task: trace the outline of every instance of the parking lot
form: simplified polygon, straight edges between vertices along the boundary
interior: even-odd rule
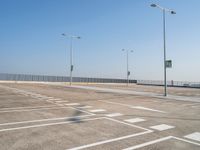
[[[113,89],[113,92],[99,89],[86,89],[76,86],[69,86],[45,84],[0,83],[0,150],[39,150],[43,149],[47,150],[65,150],[69,149],[74,150],[84,149],[95,150],[101,149],[106,150],[116,150],[120,149],[127,150],[131,150],[135,149],[142,150],[170,150],[174,149],[179,150],[200,150],[200,102],[184,101],[148,96],[139,94],[123,93],[118,92],[119,89],[126,91],[127,90],[150,92],[162,91],[162,87],[158,87],[150,88],[150,86],[141,86],[133,85],[128,88],[124,86],[92,85],[88,86]],[[171,88],[170,92],[178,95],[199,98],[200,89]]]

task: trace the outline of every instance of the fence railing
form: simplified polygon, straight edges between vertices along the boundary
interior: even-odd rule
[[[14,74],[0,73],[0,80],[13,81],[32,81],[51,82],[70,82],[70,77],[60,76],[56,76],[40,75],[36,75],[18,74]],[[125,79],[121,79],[103,78],[96,78],[78,77],[73,77],[73,82],[93,83],[125,83],[128,81]],[[185,87],[200,88],[200,82],[195,82],[179,81],[175,81],[171,80],[173,81],[167,81],[167,86],[181,87]],[[163,81],[155,80],[129,80],[130,83],[136,83],[142,85],[150,85],[163,86],[164,84],[164,82]]]
[[[34,81],[51,82],[70,82],[70,77],[58,76],[39,75],[35,75],[19,74],[14,74],[0,73],[0,80],[13,81]],[[73,82],[77,82],[94,83],[125,83],[128,81],[125,79],[120,79],[102,78],[96,78],[78,77],[73,77]],[[129,80],[130,83],[136,83],[136,80]]]
[[[187,87],[196,88],[200,88],[200,82],[196,82],[180,81],[176,81],[170,80],[172,81],[167,81],[167,86],[178,87]],[[137,80],[137,84],[144,85],[152,85],[163,86],[164,84],[164,82],[163,81],[153,80]]]

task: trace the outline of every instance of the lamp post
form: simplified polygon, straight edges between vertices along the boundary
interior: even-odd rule
[[[70,38],[70,87],[72,85],[73,79],[72,74],[74,66],[73,65],[73,41],[72,43],[73,39],[79,39],[82,37],[78,36],[69,36],[63,33],[62,36],[68,36],[66,37]]]
[[[129,65],[129,50],[122,49],[122,51],[126,51],[126,56],[127,54],[126,58],[127,56],[127,87],[129,84],[129,74],[130,76]],[[131,52],[133,52],[133,50],[130,51]]]
[[[165,28],[166,24],[165,13],[168,12],[172,14],[176,14],[176,12],[170,9],[165,8],[160,6],[156,4],[152,4],[149,6],[154,7],[156,7],[162,10],[163,16],[163,41],[164,55],[164,96],[167,96],[167,81],[166,66],[166,35],[165,31],[166,32]]]

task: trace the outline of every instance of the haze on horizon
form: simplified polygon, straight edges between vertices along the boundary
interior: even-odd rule
[[[43,75],[52,75],[69,76],[70,61],[69,60],[69,39],[60,35],[63,33],[81,36],[81,40],[74,40],[74,76],[85,77],[126,78],[126,54],[121,50],[124,49],[134,50],[129,56],[130,73],[131,72],[130,78],[135,79],[158,80],[163,80],[163,44],[162,21],[162,13],[159,9],[151,8],[149,4],[154,3],[173,9],[178,13],[175,15],[166,14],[166,37],[167,59],[171,59],[173,63],[173,67],[167,70],[167,79],[179,81],[200,81],[200,48],[199,44],[200,34],[200,0],[170,0],[166,1],[162,0],[86,0],[61,0],[57,1],[51,0],[12,0],[0,0],[0,73],[34,74]]]

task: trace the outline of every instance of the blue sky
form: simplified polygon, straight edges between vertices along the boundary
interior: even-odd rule
[[[74,40],[74,76],[91,77],[126,78],[126,55],[121,49],[135,50],[130,55],[130,64],[131,78],[142,79],[163,80],[163,50],[162,27],[162,14],[160,10],[149,6],[152,2],[176,10],[176,15],[167,14],[166,18],[167,59],[172,59],[173,63],[173,68],[167,70],[168,76],[168,80],[189,81],[199,81],[200,73],[200,48],[199,44],[200,34],[200,0],[96,0],[0,0],[0,73],[46,74],[47,75],[69,75],[69,39],[61,36],[61,33],[66,33],[74,35],[78,35],[83,38],[79,40]]]

